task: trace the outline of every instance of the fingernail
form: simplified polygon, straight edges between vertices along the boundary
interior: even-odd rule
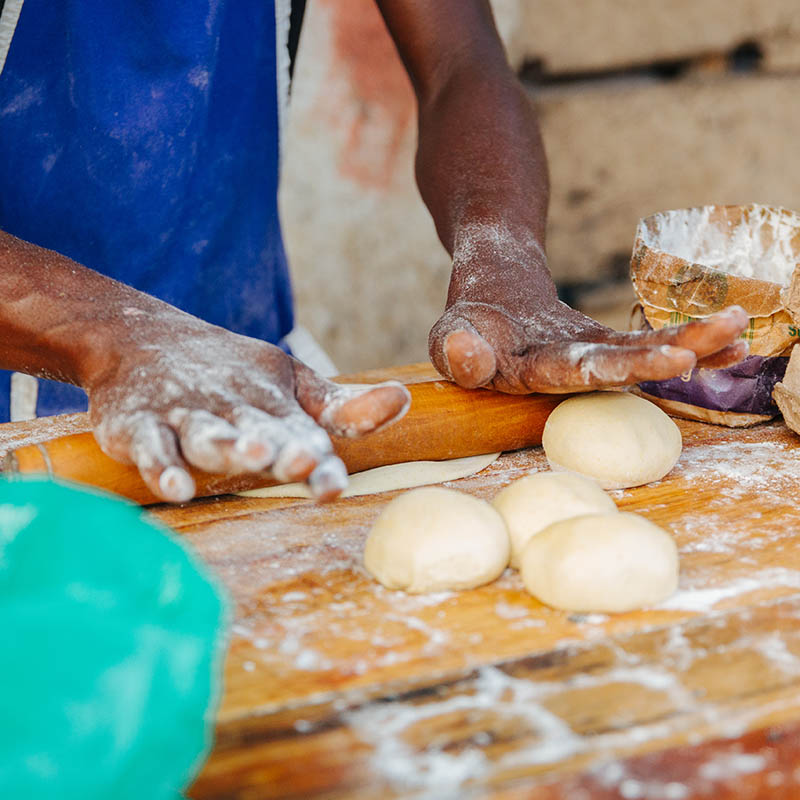
[[[347,486],[348,482],[347,470],[343,462],[337,457],[330,457],[317,467],[309,478],[308,483],[314,497],[321,501],[331,500],[338,496]]]
[[[446,335],[442,343],[442,355],[444,362],[445,370],[448,377],[453,378],[449,354],[449,346],[454,336],[465,333],[467,332],[462,328],[452,331]]]
[[[445,349],[450,377],[465,388],[475,388],[488,382],[496,372],[496,356],[490,345],[479,334],[460,329],[448,335],[445,341]],[[463,347],[463,337],[462,342],[463,348],[460,353],[461,358],[456,359],[456,366],[451,363],[448,349],[452,339],[457,333],[469,337],[469,343]]]
[[[237,453],[240,457],[242,467],[248,471],[255,472],[265,469],[271,462],[274,456],[274,450],[270,445],[259,438],[250,434],[245,434],[238,437],[235,443],[234,448]]]
[[[195,491],[194,481],[189,473],[183,469],[174,465],[166,468],[161,474],[159,478],[159,487],[163,496],[171,502],[178,503],[187,502],[193,498]]]
[[[275,478],[281,482],[286,482],[305,479],[317,464],[318,460],[303,442],[290,441],[281,450],[272,468]]]
[[[692,351],[688,349],[676,346],[668,345],[662,345],[658,348],[662,356],[675,360],[679,359],[684,360],[688,363],[695,364],[697,360],[696,354]]]

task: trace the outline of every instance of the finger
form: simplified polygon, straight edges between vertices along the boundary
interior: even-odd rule
[[[739,363],[749,354],[749,343],[740,340],[734,344],[727,347],[713,354],[702,359],[699,359],[696,366],[700,368],[717,369],[729,367]]]
[[[441,374],[466,388],[474,388],[488,384],[494,376],[497,369],[496,356],[493,348],[466,318],[446,315],[439,320],[432,330],[429,337],[429,352],[432,363]]]
[[[296,396],[300,405],[307,414],[328,432],[341,437],[354,438],[376,431],[397,420],[406,413],[410,405],[410,394],[402,384],[392,381],[370,386],[359,385],[337,384],[321,377],[300,362],[295,362]]]
[[[627,346],[658,345],[670,345],[692,350],[700,358],[713,354],[732,344],[735,340],[746,328],[749,320],[747,313],[739,306],[732,307],[703,319],[696,320],[677,326],[671,326],[652,331],[632,333],[619,333],[604,339],[606,343]]]
[[[576,344],[544,346],[531,350],[520,367],[520,374],[509,382],[511,388],[505,391],[535,391],[549,393],[593,390],[598,388],[623,386],[645,380],[664,380],[684,373],[696,366],[696,356],[691,350],[664,345],[656,347],[619,347],[603,344]]]
[[[257,472],[263,470],[273,461],[275,454],[270,443],[254,436],[245,434],[222,418],[204,410],[173,409],[168,419],[177,432],[182,452],[187,461],[200,469],[210,472],[234,474],[246,472]]]
[[[195,492],[194,481],[180,456],[174,432],[150,413],[140,413],[131,418],[126,427],[129,437],[128,453],[130,458],[137,467],[143,480],[154,495],[172,503],[182,503],[191,500]]]
[[[346,467],[338,457],[331,455],[324,459],[309,476],[308,483],[314,497],[321,502],[328,502],[338,497],[346,487],[348,480]]]
[[[269,448],[274,456],[271,462],[272,473],[276,479],[282,482],[305,480],[325,457],[331,453],[332,447],[328,435],[299,409],[282,417],[273,416],[250,406],[241,406],[231,412],[231,421],[249,440],[261,442]]]
[[[463,329],[459,329],[447,335],[444,342],[444,351],[452,378],[459,385],[465,388],[475,388],[488,384],[496,373],[496,360],[493,348],[476,332]]]

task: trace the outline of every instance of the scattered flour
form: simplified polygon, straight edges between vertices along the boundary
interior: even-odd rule
[[[764,756],[758,754],[736,753],[732,753],[719,756],[703,764],[699,770],[701,777],[712,781],[729,779],[735,775],[750,774],[762,770],[766,765],[766,760]]]
[[[558,763],[583,755],[633,752],[641,743],[672,739],[683,730],[690,743],[704,740],[692,733],[699,716],[723,737],[739,737],[757,719],[785,708],[786,700],[781,698],[732,711],[685,684],[682,677],[691,671],[694,664],[730,651],[725,635],[711,648],[702,627],[689,624],[668,631],[663,644],[655,650],[643,643],[627,650],[641,633],[608,642],[614,653],[614,663],[606,669],[570,673],[560,682],[517,677],[504,667],[484,666],[438,699],[413,695],[387,703],[371,704],[348,713],[343,720],[358,736],[375,746],[371,761],[374,772],[400,791],[422,791],[425,798],[464,797],[470,783],[518,769]],[[654,711],[652,719],[596,732],[580,733],[554,711],[565,692],[602,690],[615,684],[653,692],[655,710],[662,705],[656,698],[660,694],[673,710],[669,715]],[[731,775],[761,771],[767,762],[761,755],[728,753],[704,763],[690,785],[677,779],[661,780],[628,772],[624,763],[616,761],[589,770],[601,786],[615,787],[621,797],[655,800],[682,800],[692,795],[696,781],[729,780]],[[789,675],[796,675],[800,661],[788,647],[800,644],[799,635],[761,632],[738,638],[735,644],[760,653]],[[753,582],[736,586],[748,589],[776,580],[800,584],[800,574],[778,568],[759,571]],[[509,729],[516,730],[514,749],[488,759],[481,749]],[[433,745],[428,729],[439,730],[443,725],[452,730],[451,736],[436,736]],[[468,728],[460,739],[460,720],[469,727],[481,726],[480,736],[470,735]],[[564,651],[579,662],[585,644]],[[720,626],[729,624],[729,618],[720,615]]]
[[[676,593],[656,607],[660,609],[676,609],[700,612],[712,611],[720,601],[729,598],[779,586],[800,590],[800,572],[780,567],[761,569],[738,578],[724,585],[711,587],[685,586]]]
[[[502,619],[511,620],[516,620],[524,618],[530,614],[529,609],[524,606],[514,605],[504,602],[497,602],[494,607],[494,613]]]
[[[697,660],[727,652],[725,644],[711,650],[684,625],[666,632],[655,663],[642,651],[628,651],[624,636],[610,637],[604,626],[614,619],[603,615],[573,615],[575,639],[585,642],[596,635],[606,637],[616,661],[610,670],[582,671],[560,682],[520,679],[493,665],[478,669],[463,690],[433,698],[416,696],[360,705],[340,701],[343,722],[374,748],[371,764],[376,776],[402,790],[441,800],[464,797],[470,782],[509,770],[556,763],[574,757],[601,758],[633,751],[640,743],[685,736],[690,742],[703,740],[694,730],[699,717],[722,735],[737,736],[769,708],[731,710],[688,689],[681,679]],[[273,668],[304,670],[348,669],[354,674],[424,656],[433,656],[463,646],[484,644],[490,637],[479,630],[468,634],[448,624],[461,594],[412,595],[391,591],[370,582],[357,596],[349,594],[348,581],[359,580],[363,532],[344,528],[333,534],[317,521],[314,509],[294,506],[289,527],[277,511],[263,516],[264,526],[230,519],[216,528],[216,542],[207,541],[202,548],[224,575],[228,570],[243,605],[256,608],[251,619],[242,614],[233,631],[254,646],[253,655]],[[731,529],[721,527],[711,535],[701,532],[709,517],[693,510],[680,523],[686,533],[683,554],[694,554],[678,592],[658,609],[712,613],[724,601],[777,586],[800,591],[800,571],[777,566],[750,569],[742,552],[751,536],[769,534],[770,506],[786,508],[800,479],[800,462],[790,457],[792,449],[779,441],[723,442],[702,447],[688,447],[676,470],[690,486],[696,480],[718,491],[719,510],[755,493],[764,501],[765,515],[744,513]],[[615,683],[661,695],[676,713],[637,722],[635,726],[581,734],[553,710],[558,697],[569,690],[591,691]],[[489,606],[497,624],[514,631],[565,623],[564,614],[541,608],[526,608],[517,572],[508,571],[495,583],[497,601]],[[682,800],[690,795],[681,781],[655,781],[606,765],[621,796],[659,800]],[[467,489],[479,496],[493,496],[503,484],[543,464],[540,450],[510,455]],[[782,631],[737,640],[737,644],[757,652],[789,676],[798,672],[797,642]],[[324,585],[327,599],[324,616],[328,636],[355,641],[351,657],[330,659],[317,635],[321,622],[316,594]],[[499,758],[482,751],[493,743],[492,719],[503,729],[522,727],[526,734]],[[481,730],[430,738],[426,726],[441,723],[449,732],[453,718],[485,722]],[[724,578],[707,568],[714,554],[735,558],[742,565],[738,577]],[[758,762],[741,753],[732,763],[741,775]],[[271,580],[284,586],[268,602],[258,599]],[[256,545],[265,556],[255,564],[247,557]],[[718,760],[703,765],[710,780]],[[718,612],[711,617],[725,626],[727,616]],[[774,711],[784,711],[785,698],[774,702]],[[269,607],[269,627],[264,624],[263,607]],[[381,608],[380,625],[375,625],[375,608]],[[717,498],[708,501],[713,515]]]
[[[655,781],[647,781],[631,778],[627,778],[618,784],[620,796],[626,800],[683,800],[688,797],[690,793],[688,787],[684,784],[675,782],[663,783]]]
[[[305,592],[297,591],[292,591],[284,594],[281,598],[281,602],[288,603],[299,602],[307,599],[307,595]]]
[[[754,644],[757,650],[763,654],[770,663],[778,667],[788,674],[794,676],[800,672],[800,660],[788,647],[785,639],[781,637],[777,632],[767,636],[763,636]]]
[[[764,206],[754,205],[747,218],[734,226],[730,220],[720,219],[712,220],[710,207],[671,211],[656,215],[656,223],[652,230],[641,222],[637,233],[648,246],[686,260],[741,277],[753,277],[787,286],[800,257],[791,244],[800,229],[800,216],[787,210],[774,210]]]

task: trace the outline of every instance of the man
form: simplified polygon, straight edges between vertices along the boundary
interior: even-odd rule
[[[364,391],[335,386],[290,357],[279,345],[292,326],[288,281],[277,216],[280,87],[285,86],[286,1],[220,0],[141,4],[90,0],[51,4],[43,0],[7,0],[0,24],[0,56],[8,54],[0,80],[0,276],[0,367],[72,384],[85,390],[98,443],[113,457],[136,464],[152,492],[169,501],[187,501],[195,490],[185,463],[213,472],[271,469],[278,480],[307,480],[318,498],[333,498],[347,482],[342,464],[332,455],[327,433],[355,436],[373,431],[404,413],[408,393],[391,383]],[[694,366],[727,366],[745,356],[746,344],[735,341],[747,322],[743,311],[733,308],[706,321],[646,334],[614,333],[559,302],[546,266],[544,245],[549,182],[535,114],[504,56],[487,0],[376,0],[414,86],[419,108],[418,186],[454,264],[446,309],[430,333],[430,355],[439,372],[466,387],[485,386],[508,392],[582,390],[675,376]],[[75,410],[81,400],[64,387],[42,383],[39,413]]]

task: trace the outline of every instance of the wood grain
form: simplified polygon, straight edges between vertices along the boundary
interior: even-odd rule
[[[733,735],[726,741],[731,754],[748,721],[769,717],[774,722],[795,718],[800,708],[800,674],[772,665],[759,647],[776,636],[785,637],[794,655],[800,653],[800,598],[760,606],[743,624],[738,609],[707,619],[686,621],[672,628],[632,633],[610,642],[565,645],[540,654],[513,659],[433,681],[424,680],[372,698],[350,693],[250,720],[245,730],[222,726],[215,755],[193,789],[194,797],[229,797],[234,773],[238,796],[271,798],[300,797],[396,797],[414,790],[441,788],[487,797],[518,786],[521,797],[572,797],[579,786],[605,790],[607,796],[690,797],[676,788],[676,755],[666,756],[688,737],[713,737],[714,730]],[[736,759],[708,754],[694,757],[694,772],[681,763],[680,783],[707,790],[744,772],[755,783],[768,758]],[[731,674],[711,692],[700,692],[724,661],[733,661]],[[599,754],[616,757],[611,766],[596,763]],[[467,777],[453,785],[447,769]],[[800,738],[795,730],[792,756],[796,759]],[[487,759],[482,765],[469,756],[480,753]],[[795,782],[792,763],[785,780]]]
[[[675,535],[681,553],[680,593],[659,608],[616,615],[573,615],[549,609],[528,595],[514,571],[485,587],[452,595],[417,597],[386,591],[369,579],[361,567],[361,549],[370,524],[393,494],[344,500],[322,510],[309,501],[241,499],[200,501],[184,509],[160,508],[157,516],[177,528],[222,577],[236,601],[237,616],[226,668],[226,691],[218,717],[218,746],[190,793],[194,798],[375,798],[382,797],[605,798],[732,798],[737,787],[747,787],[743,797],[800,797],[800,625],[800,510],[795,499],[800,479],[800,441],[779,422],[744,431],[679,421],[686,445],[676,469],[660,483],[611,494],[621,508],[643,514]],[[540,448],[507,454],[481,474],[452,484],[487,500],[516,477],[547,466]]]

